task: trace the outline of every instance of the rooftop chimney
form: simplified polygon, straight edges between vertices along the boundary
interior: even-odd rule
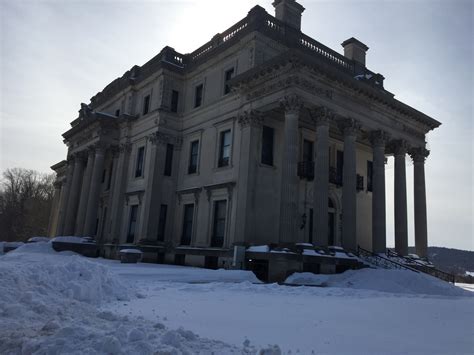
[[[274,6],[275,10],[275,17],[280,20],[289,25],[301,31],[301,20],[302,14],[305,9],[304,7],[294,0],[275,0],[272,5]]]
[[[353,60],[365,66],[366,64],[366,51],[370,48],[358,40],[352,37],[341,44],[344,49],[344,56],[349,59]]]

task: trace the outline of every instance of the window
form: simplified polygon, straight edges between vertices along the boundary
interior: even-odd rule
[[[148,95],[144,97],[143,104],[143,115],[145,115],[149,113],[150,99],[150,95]]]
[[[143,176],[143,171],[144,153],[144,147],[140,147],[137,152],[137,156],[135,173],[135,177],[139,177]]]
[[[187,204],[185,205],[184,206],[183,227],[183,228],[181,240],[181,245],[190,245],[192,236],[193,223],[194,209],[194,204]]]
[[[221,167],[228,166],[230,161],[231,138],[231,130],[227,130],[220,133],[220,147],[219,152],[218,167]]]
[[[171,144],[167,144],[166,151],[165,163],[164,174],[166,176],[171,176],[172,172],[172,168],[173,152],[174,146]]]
[[[178,91],[174,90],[172,90],[171,103],[171,112],[177,113],[178,111],[179,93]]]
[[[271,165],[273,165],[273,153],[274,133],[274,129],[270,127],[264,126],[263,125],[262,134],[262,155],[261,160],[262,164]]]
[[[343,177],[343,170],[344,160],[344,156],[343,152],[338,150],[337,152],[336,171],[336,184],[338,185],[342,185]]]
[[[138,205],[132,205],[130,211],[129,224],[127,236],[127,243],[133,243],[135,238],[135,233],[137,218]]]
[[[196,108],[201,106],[202,105],[203,93],[203,84],[200,84],[196,86],[195,91],[195,103],[194,107]]]
[[[212,247],[222,247],[223,245],[225,233],[226,211],[226,200],[222,200],[218,201],[215,201],[214,206],[214,217],[213,234],[211,244]]]
[[[120,116],[120,109],[117,109],[115,112],[115,116],[118,117]]]
[[[367,161],[367,191],[372,191],[373,189],[373,162],[371,161]]]
[[[160,207],[160,213],[159,218],[158,231],[157,240],[160,241],[164,241],[166,224],[167,212],[167,206],[166,204],[162,204]]]
[[[303,142],[303,161],[306,162],[311,162],[313,161],[314,151],[314,146],[313,142],[305,139]]]
[[[199,141],[197,140],[192,142],[191,143],[190,150],[190,154],[188,170],[188,174],[192,174],[197,172],[198,158]]]
[[[230,69],[225,71],[224,80],[224,95],[230,93],[230,86],[228,83],[232,78],[234,74],[234,68],[232,68]]]

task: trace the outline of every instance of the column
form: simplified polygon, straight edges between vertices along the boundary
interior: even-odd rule
[[[403,140],[398,140],[393,142],[395,164],[394,181],[394,212],[395,234],[395,251],[399,254],[404,256],[408,255],[408,235],[407,212],[407,202],[406,179],[406,171],[405,158],[407,150],[407,142]]]
[[[122,225],[122,217],[125,204],[125,195],[124,195],[126,183],[128,178],[128,170],[130,158],[131,147],[130,143],[124,143],[119,146],[119,152],[116,170],[116,177],[112,189],[112,200],[109,208],[110,212],[109,216],[111,224],[109,239],[114,243],[120,243],[120,233]]]
[[[380,130],[372,132],[371,137],[373,152],[373,180],[372,203],[372,251],[375,253],[386,253],[386,221],[385,178],[385,146],[388,136],[386,132]]]
[[[255,197],[255,189],[256,169],[259,157],[258,156],[257,142],[261,139],[263,119],[262,115],[259,111],[253,110],[243,112],[238,118],[238,122],[240,126],[240,153],[237,190],[236,232],[234,239],[235,243],[243,243],[247,240],[252,240],[254,231],[254,217],[255,213],[253,207],[255,204],[253,200]]]
[[[333,120],[334,116],[333,112],[324,107],[320,107],[311,111],[312,118],[316,125],[316,138],[315,161],[315,169],[313,187],[313,196],[314,200],[313,205],[314,216],[313,233],[317,246],[328,246],[328,204],[329,182],[329,123]]]
[[[79,236],[83,235],[87,205],[92,174],[93,169],[94,159],[95,153],[93,149],[89,149],[88,152],[87,162],[86,169],[84,175],[81,192],[79,205],[77,215],[75,230],[75,235]]]
[[[52,237],[56,236],[57,226],[58,221],[57,219],[59,210],[59,206],[61,195],[61,184],[59,181],[55,181],[53,185],[54,185],[55,190],[51,208],[48,226],[48,237]]]
[[[69,193],[71,182],[73,178],[74,164],[69,158],[68,162],[68,166],[65,180],[63,180],[61,191],[61,196],[59,209],[58,224],[56,235],[60,236],[64,235],[64,231],[68,201],[69,197]]]
[[[299,180],[297,174],[298,152],[299,148],[298,141],[298,127],[299,113],[302,107],[302,102],[299,97],[295,95],[284,97],[280,104],[284,109],[284,134],[281,183],[280,218],[280,230],[279,243],[291,243],[296,241],[298,230],[298,188]]]
[[[158,229],[162,190],[162,185],[167,144],[171,141],[171,136],[159,132],[155,132],[147,138],[150,144],[149,155],[150,159],[148,168],[145,174],[146,182],[145,193],[143,202],[144,216],[143,221],[140,220],[139,239],[152,240],[156,241]]]
[[[112,238],[110,233],[112,228],[112,220],[111,218],[112,208],[114,201],[114,191],[115,187],[118,177],[118,172],[117,174],[118,169],[119,155],[119,146],[113,146],[110,150],[112,157],[112,162],[111,171],[109,172],[111,181],[107,205],[107,213],[102,223],[104,224],[103,231],[101,238],[103,243],[107,243],[111,242]]]
[[[343,176],[342,199],[342,246],[347,250],[356,251],[357,247],[356,224],[357,201],[356,196],[357,192],[356,187],[357,182],[356,169],[356,137],[359,124],[353,119],[348,118],[339,122],[339,127],[344,135],[344,155]]]
[[[75,223],[77,214],[77,210],[83,176],[84,168],[84,157],[80,154],[76,154],[74,158],[74,169],[72,181],[70,188],[68,202],[67,206],[65,223],[63,233],[66,235],[74,235]]]
[[[417,255],[424,258],[427,258],[427,220],[426,199],[425,176],[424,166],[425,160],[429,155],[429,151],[423,147],[411,149],[410,154],[414,163],[414,202],[415,246]]]
[[[86,215],[84,227],[84,236],[95,236],[95,230],[97,217],[97,213],[100,195],[101,182],[101,178],[103,173],[105,156],[105,149],[99,145],[95,149],[95,155],[93,169],[90,186]]]

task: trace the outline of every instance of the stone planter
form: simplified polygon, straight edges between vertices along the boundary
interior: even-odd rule
[[[120,251],[120,257],[121,263],[137,263],[142,260],[143,252],[137,249],[123,249],[121,250]]]

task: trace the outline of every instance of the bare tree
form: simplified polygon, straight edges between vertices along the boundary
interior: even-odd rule
[[[53,196],[54,198],[54,174],[42,174],[35,171],[22,168],[7,169],[3,174],[0,183],[0,240],[12,241],[15,240],[25,240],[34,235],[47,235],[48,222]]]

